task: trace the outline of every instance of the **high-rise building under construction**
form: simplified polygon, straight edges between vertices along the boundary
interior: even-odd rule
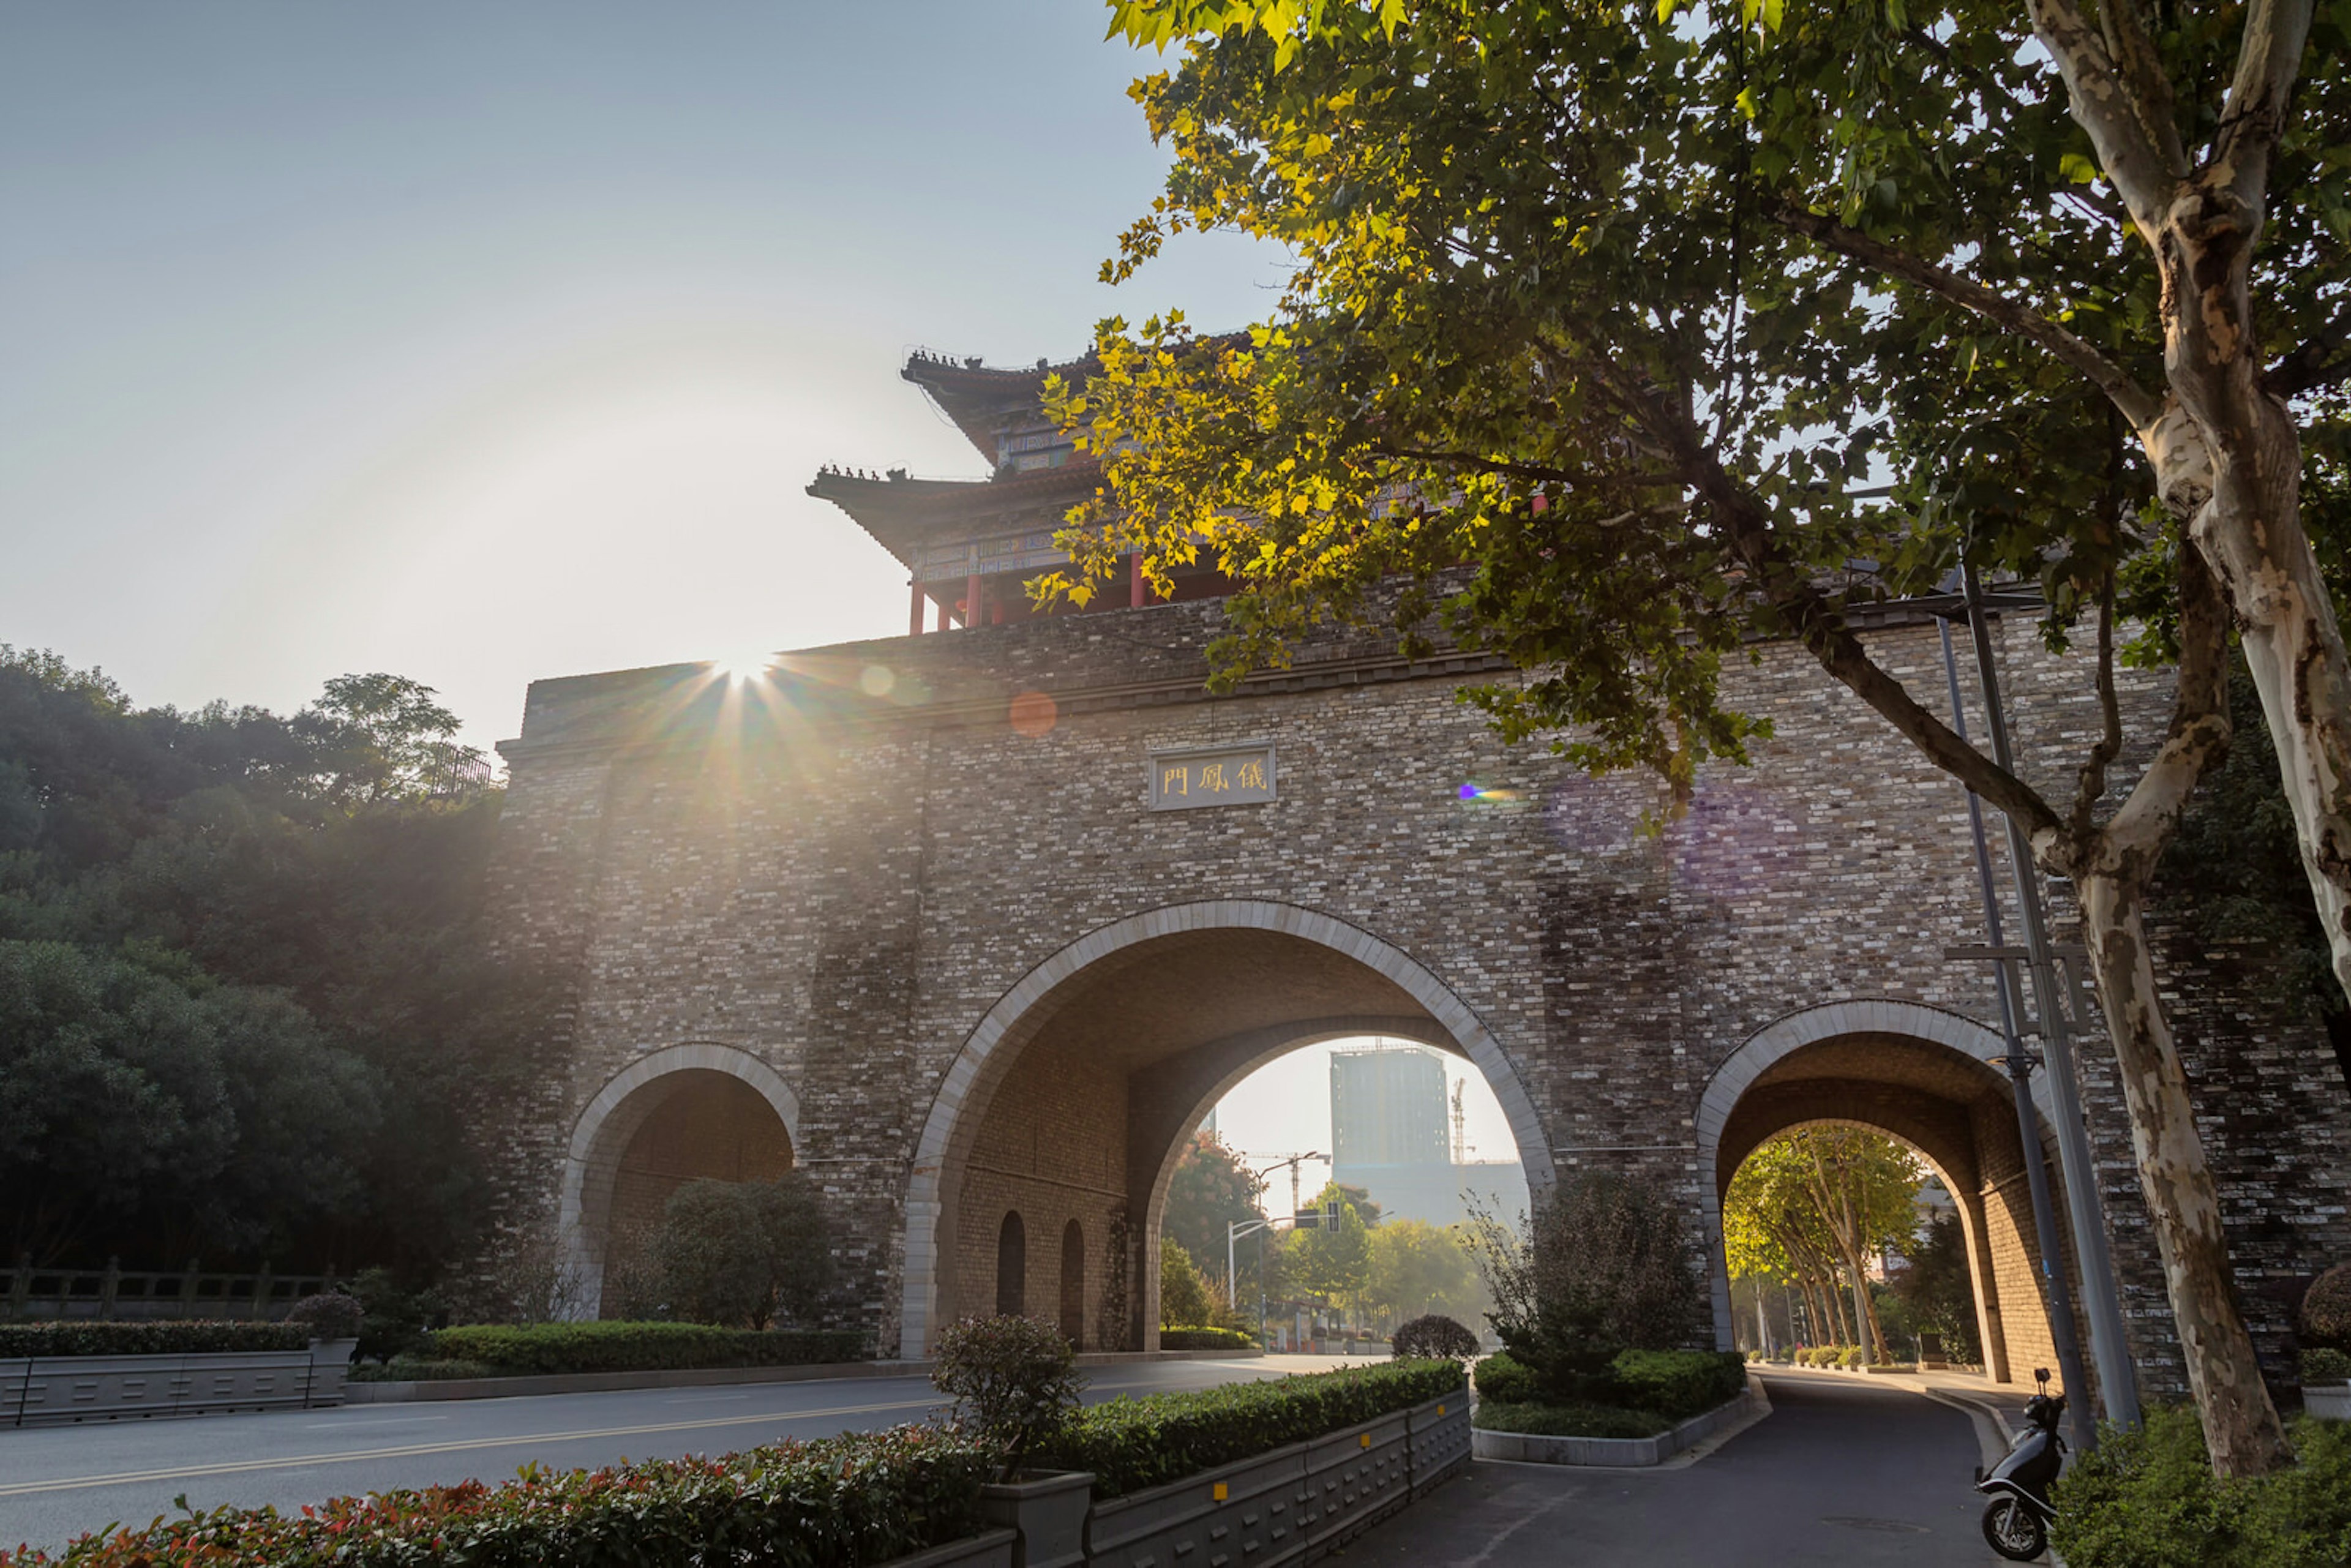
[[[1330,1057],[1333,1180],[1366,1189],[1385,1215],[1447,1226],[1466,1218],[1470,1200],[1505,1218],[1514,1218],[1527,1205],[1527,1186],[1518,1160],[1471,1162],[1449,1132],[1446,1070],[1440,1056],[1416,1045],[1376,1040],[1366,1047],[1334,1051]]]

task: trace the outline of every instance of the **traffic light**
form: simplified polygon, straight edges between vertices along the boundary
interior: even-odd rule
[[[1341,1201],[1335,1197],[1326,1200],[1322,1207],[1322,1220],[1323,1228],[1334,1231],[1340,1228],[1341,1220]]]

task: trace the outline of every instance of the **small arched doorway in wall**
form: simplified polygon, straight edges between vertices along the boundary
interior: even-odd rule
[[[1022,1315],[1027,1312],[1025,1227],[1019,1212],[1007,1212],[998,1228],[994,1274],[995,1311],[998,1315]]]
[[[1082,1222],[1072,1217],[1064,1228],[1060,1270],[1060,1303],[1059,1324],[1062,1333],[1074,1346],[1083,1343],[1086,1293],[1086,1249]]]
[[[998,1295],[998,1218],[1016,1207],[1040,1236],[1066,1236],[1071,1222],[1100,1242],[1063,1255],[1079,1262],[1044,1281],[1047,1256],[1028,1259],[1027,1300],[1061,1302],[1084,1350],[1151,1348],[1158,1335],[1157,1230],[1166,1189],[1186,1143],[1217,1100],[1259,1066],[1304,1044],[1368,1034],[1412,1040],[1469,1059],[1502,1103],[1535,1190],[1549,1189],[1549,1150],[1531,1103],[1498,1041],[1449,988],[1404,952],[1334,918],[1289,905],[1233,900],[1165,908],[1093,932],[1033,969],[988,1012],[950,1070],[923,1132],[910,1184],[901,1354],[922,1354],[939,1325],[985,1310]]]
[[[563,1178],[559,1230],[573,1313],[589,1319],[603,1315],[608,1303],[620,1304],[610,1287],[636,1259],[674,1191],[698,1178],[738,1182],[773,1180],[793,1167],[798,1119],[797,1099],[772,1067],[751,1054],[728,1046],[697,1042],[650,1052],[606,1083],[576,1122]]]
[[[2034,1225],[2011,1083],[1988,1060],[2001,1051],[1999,1037],[1970,1019],[1917,1004],[1874,1000],[1813,1009],[1784,1018],[1750,1040],[1716,1072],[1702,1101],[1698,1124],[1700,1157],[1711,1163],[1708,1217],[1718,1345],[1728,1350],[1734,1342],[1729,1288],[1721,1245],[1721,1200],[1741,1162],[1766,1140],[1811,1124],[1844,1124],[1884,1134],[1915,1149],[1950,1191],[1962,1229],[1987,1374],[1996,1382],[2011,1382],[2033,1366],[2056,1364],[2039,1282],[2043,1243]],[[2051,1157],[2045,1124],[2040,1158]],[[2060,1259],[2071,1267],[2061,1235]]]

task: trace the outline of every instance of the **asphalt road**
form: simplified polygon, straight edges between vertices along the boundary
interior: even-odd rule
[[[629,1458],[727,1452],[784,1437],[810,1437],[921,1419],[943,1403],[925,1377],[911,1376],[350,1406],[329,1410],[95,1423],[78,1427],[0,1430],[0,1542],[58,1547],[85,1531],[173,1512],[179,1493],[199,1510],[231,1504],[291,1509],[335,1496],[510,1476],[526,1462],[559,1469],[601,1466]],[[1262,1359],[1113,1364],[1092,1369],[1088,1400],[1215,1385],[1346,1364],[1337,1358],[1284,1356]]]
[[[1762,1379],[1773,1413],[1686,1469],[1607,1471],[1483,1462],[1345,1549],[1345,1562],[1359,1568],[1572,1568],[1584,1564],[1671,1568],[1899,1564],[1906,1568],[1980,1568],[2001,1562],[1982,1542],[1978,1522],[1982,1501],[1970,1486],[1981,1448],[1970,1416],[1908,1389],[1830,1375],[1766,1374]]]

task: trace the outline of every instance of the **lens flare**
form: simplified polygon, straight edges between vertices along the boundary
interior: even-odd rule
[[[886,665],[872,664],[864,667],[861,672],[858,683],[861,690],[870,696],[883,697],[888,696],[897,683],[895,673]]]
[[[1050,696],[1041,692],[1027,691],[1016,695],[1009,704],[1008,719],[1011,727],[1018,733],[1029,738],[1040,738],[1050,732],[1058,723],[1058,706]]]
[[[1474,783],[1464,783],[1458,789],[1457,797],[1461,800],[1468,802],[1499,804],[1517,801],[1520,797],[1519,790],[1508,788],[1481,786]]]
[[[747,652],[726,655],[713,662],[713,667],[716,674],[734,685],[743,685],[766,678],[775,669],[778,655],[770,652]]]

